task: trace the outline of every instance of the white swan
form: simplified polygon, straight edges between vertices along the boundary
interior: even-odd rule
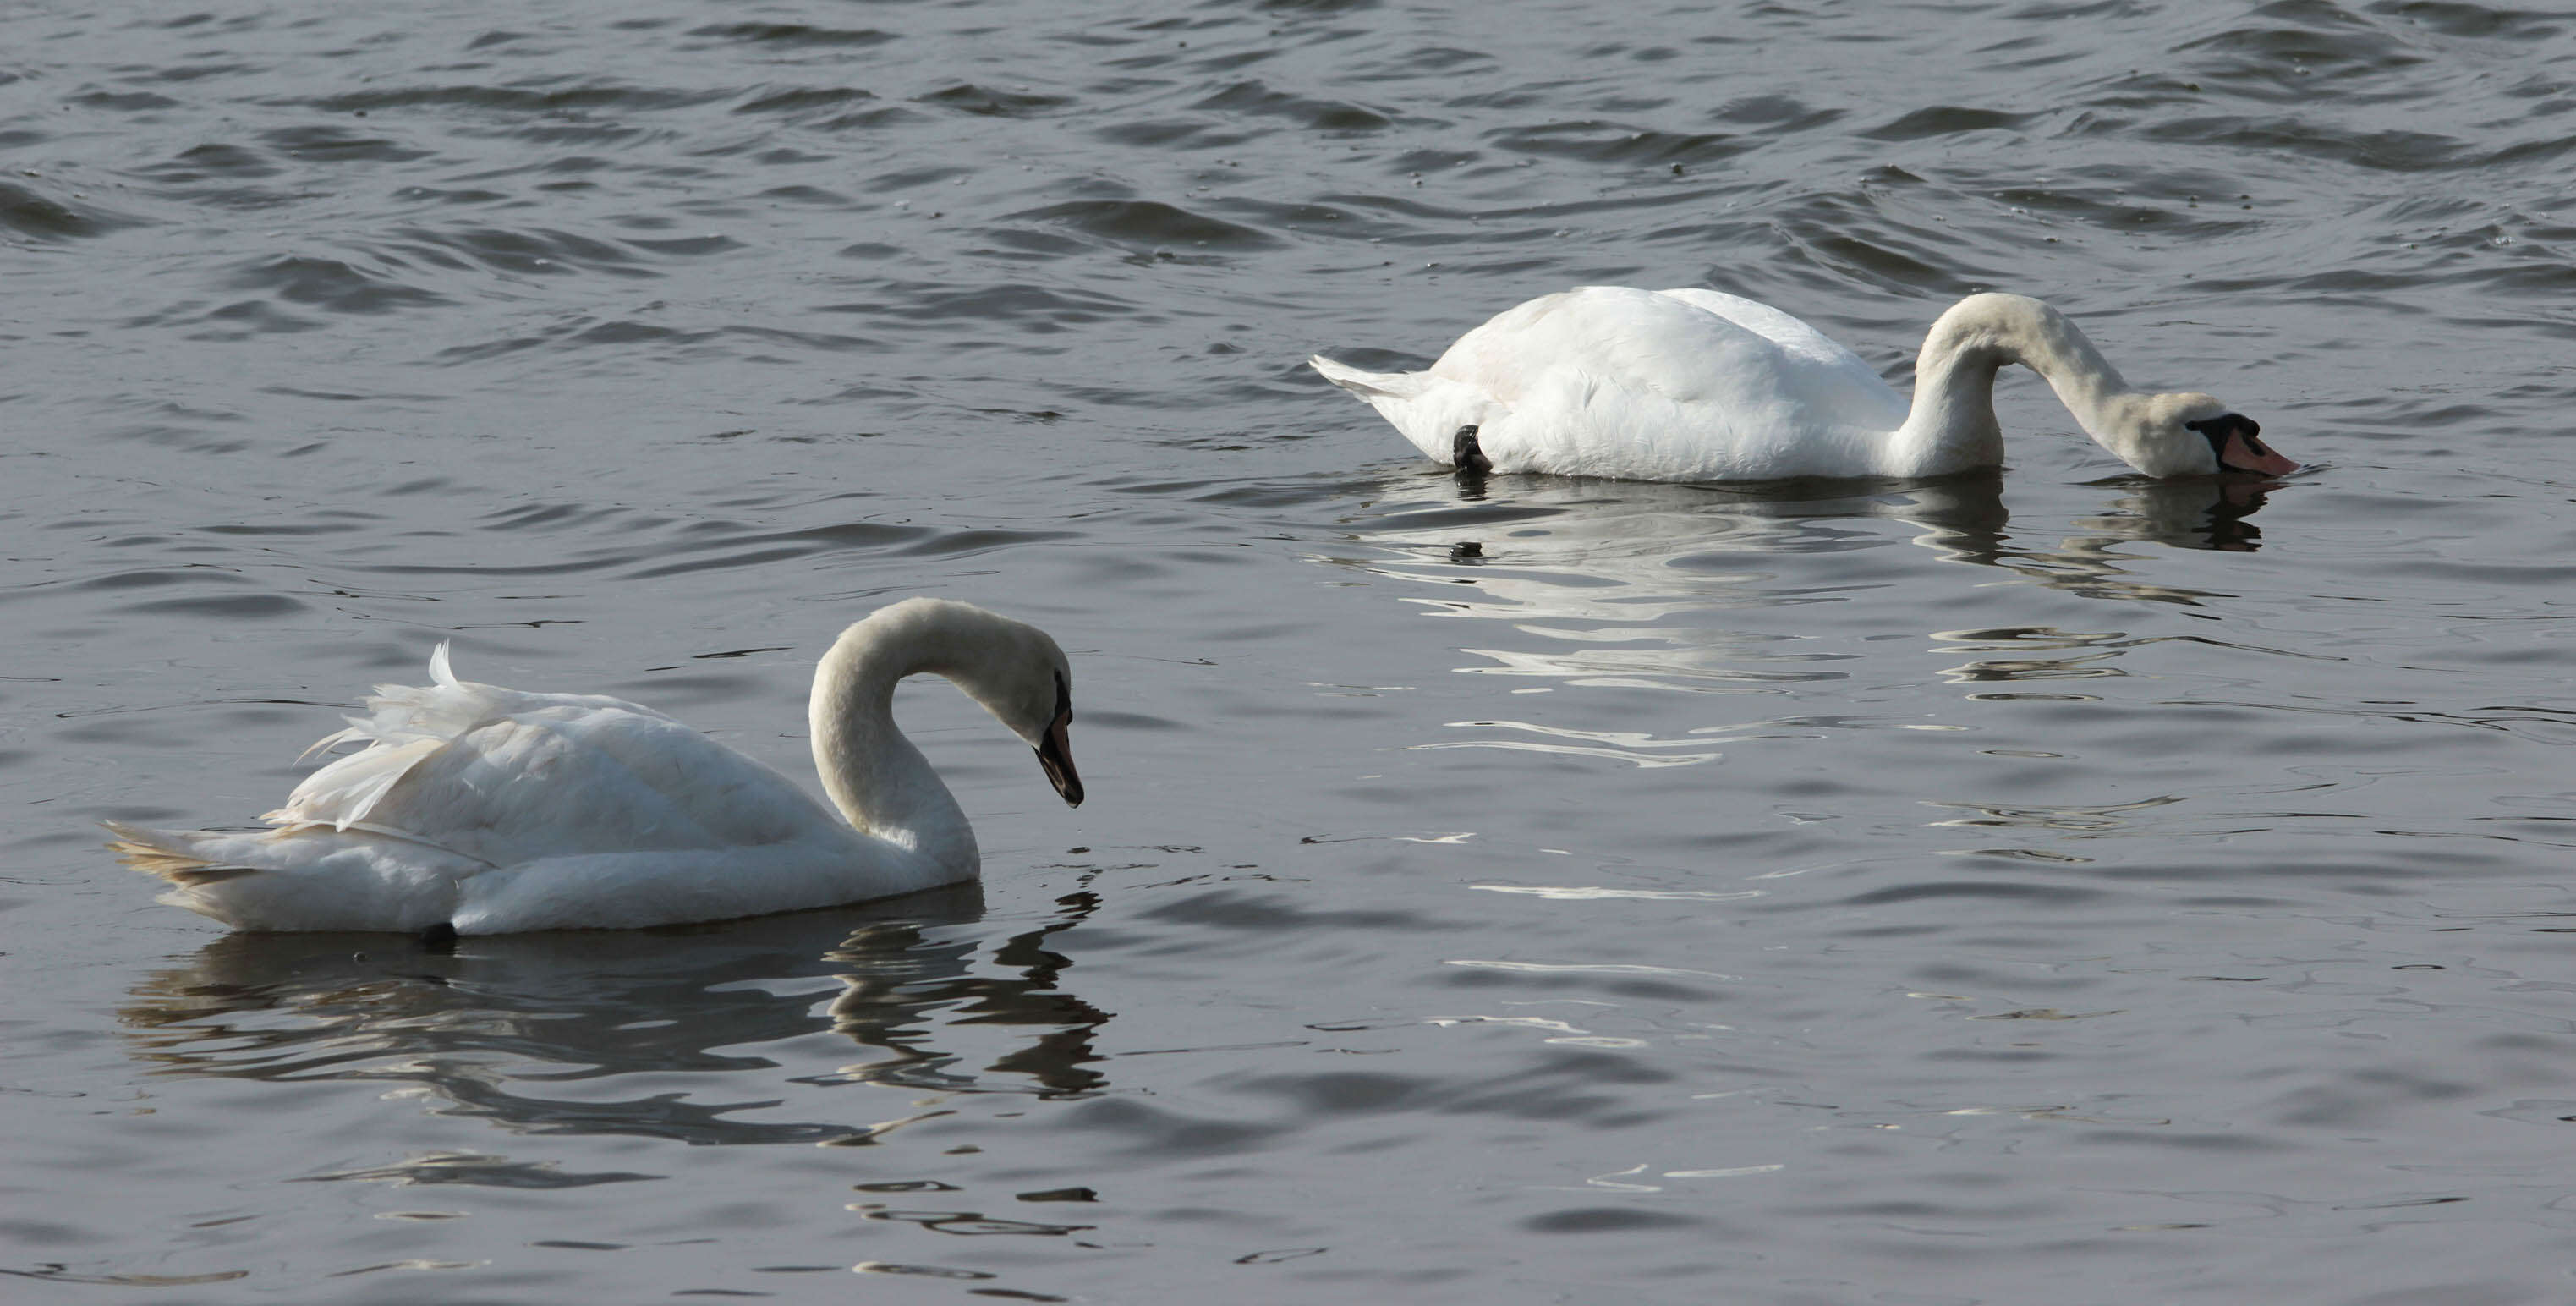
[[[918,672],[945,676],[1035,747],[1046,774],[1069,805],[1084,797],[1066,742],[1071,713],[1067,659],[1044,631],[962,603],[916,597],[884,608],[845,629],[818,665],[809,707],[812,747],[823,786],[846,823],[781,774],[653,710],[609,697],[525,692],[456,680],[443,642],[430,661],[431,687],[380,686],[365,715],[314,747],[364,739],[369,745],[307,776],[263,831],[162,831],[109,823],[125,863],[173,883],[163,900],[247,930],[332,930],[488,934],[559,928],[633,928],[842,904],[970,879],[980,871],[976,838],[954,798],[890,715],[895,682]]]
[[[1940,316],[1921,345],[1911,406],[1851,351],[1794,317],[1756,301],[1705,289],[1645,290],[1595,286],[1544,296],[1505,311],[1458,339],[1426,372],[1370,374],[1318,356],[1308,362],[1326,378],[1370,403],[1429,458],[1466,469],[1671,481],[1713,481],[1862,476],[1930,477],[2001,464],[2003,446],[1990,395],[1999,368],[2019,362],[2044,375],[2087,434],[2141,473],[2162,478],[2236,470],[2281,475],[2298,467],[2260,442],[2258,425],[2205,394],[2134,391],[2066,316],[2035,299],[1994,292],[1967,297]]]

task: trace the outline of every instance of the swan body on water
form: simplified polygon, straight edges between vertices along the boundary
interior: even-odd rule
[[[126,863],[172,882],[166,901],[245,930],[328,930],[490,934],[549,929],[646,927],[843,904],[973,879],[981,866],[972,829],[948,789],[891,718],[895,682],[917,672],[945,676],[1034,747],[1047,776],[1068,804],[1080,804],[1084,790],[1069,754],[1070,682],[1066,657],[1044,631],[964,603],[917,597],[885,607],[845,629],[818,665],[808,711],[813,753],[833,813],[780,773],[652,709],[606,696],[524,692],[456,679],[443,642],[431,659],[429,687],[379,686],[364,715],[314,747],[364,740],[368,745],[308,775],[261,831],[167,831],[109,823]]]
[[[1999,465],[2004,457],[1991,391],[1999,368],[2017,362],[2040,372],[2088,435],[2138,471],[2157,478],[2241,471],[2281,476],[2298,466],[2261,443],[2258,425],[2207,394],[2134,391],[2069,318],[2035,298],[1999,293],[1972,294],[1941,314],[1922,343],[1911,404],[1851,351],[1802,321],[1767,305],[1713,290],[1590,286],[1544,296],[1504,311],[1460,338],[1425,372],[1368,373],[1317,355],[1308,361],[1322,376],[1371,404],[1428,457],[1463,469],[1664,481],[1731,481],[1810,477],[1932,477]]]

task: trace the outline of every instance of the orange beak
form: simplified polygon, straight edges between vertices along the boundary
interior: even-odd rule
[[[2218,455],[2222,468],[2278,476],[2296,472],[2300,465],[2273,451],[2256,436],[2240,427],[2227,435]]]

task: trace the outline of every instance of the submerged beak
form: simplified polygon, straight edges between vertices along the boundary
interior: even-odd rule
[[[1071,717],[1070,710],[1058,713],[1045,731],[1035,752],[1049,781],[1069,806],[1078,807],[1084,799],[1084,788],[1069,752],[1068,732]]]

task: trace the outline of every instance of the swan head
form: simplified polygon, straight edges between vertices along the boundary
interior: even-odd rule
[[[1030,740],[1046,776],[1068,806],[1078,807],[1084,799],[1084,788],[1070,755],[1068,733],[1072,717],[1069,670],[1064,667],[1061,652],[1056,652],[1052,705],[1047,712],[1045,726],[1032,735],[1025,727],[1014,726],[1024,739]]]
[[[1032,747],[1047,778],[1068,806],[1080,806],[1086,793],[1070,753],[1069,732],[1072,715],[1069,661],[1052,638],[1037,627],[970,608],[991,623],[974,637],[975,653],[937,669]]]
[[[2300,465],[2274,451],[2260,439],[2260,425],[2209,395],[2194,392],[2124,396],[2130,402],[2109,404],[2102,429],[2091,432],[2098,442],[2143,474],[2163,478],[2238,473],[2280,476],[2297,471]]]
[[[845,642],[857,635],[859,646],[893,649],[906,674],[918,671],[944,676],[1032,747],[1050,783],[1070,806],[1080,806],[1086,793],[1070,753],[1068,732],[1072,716],[1069,662],[1057,643],[1039,628],[962,602],[914,597],[879,610],[845,633]]]

